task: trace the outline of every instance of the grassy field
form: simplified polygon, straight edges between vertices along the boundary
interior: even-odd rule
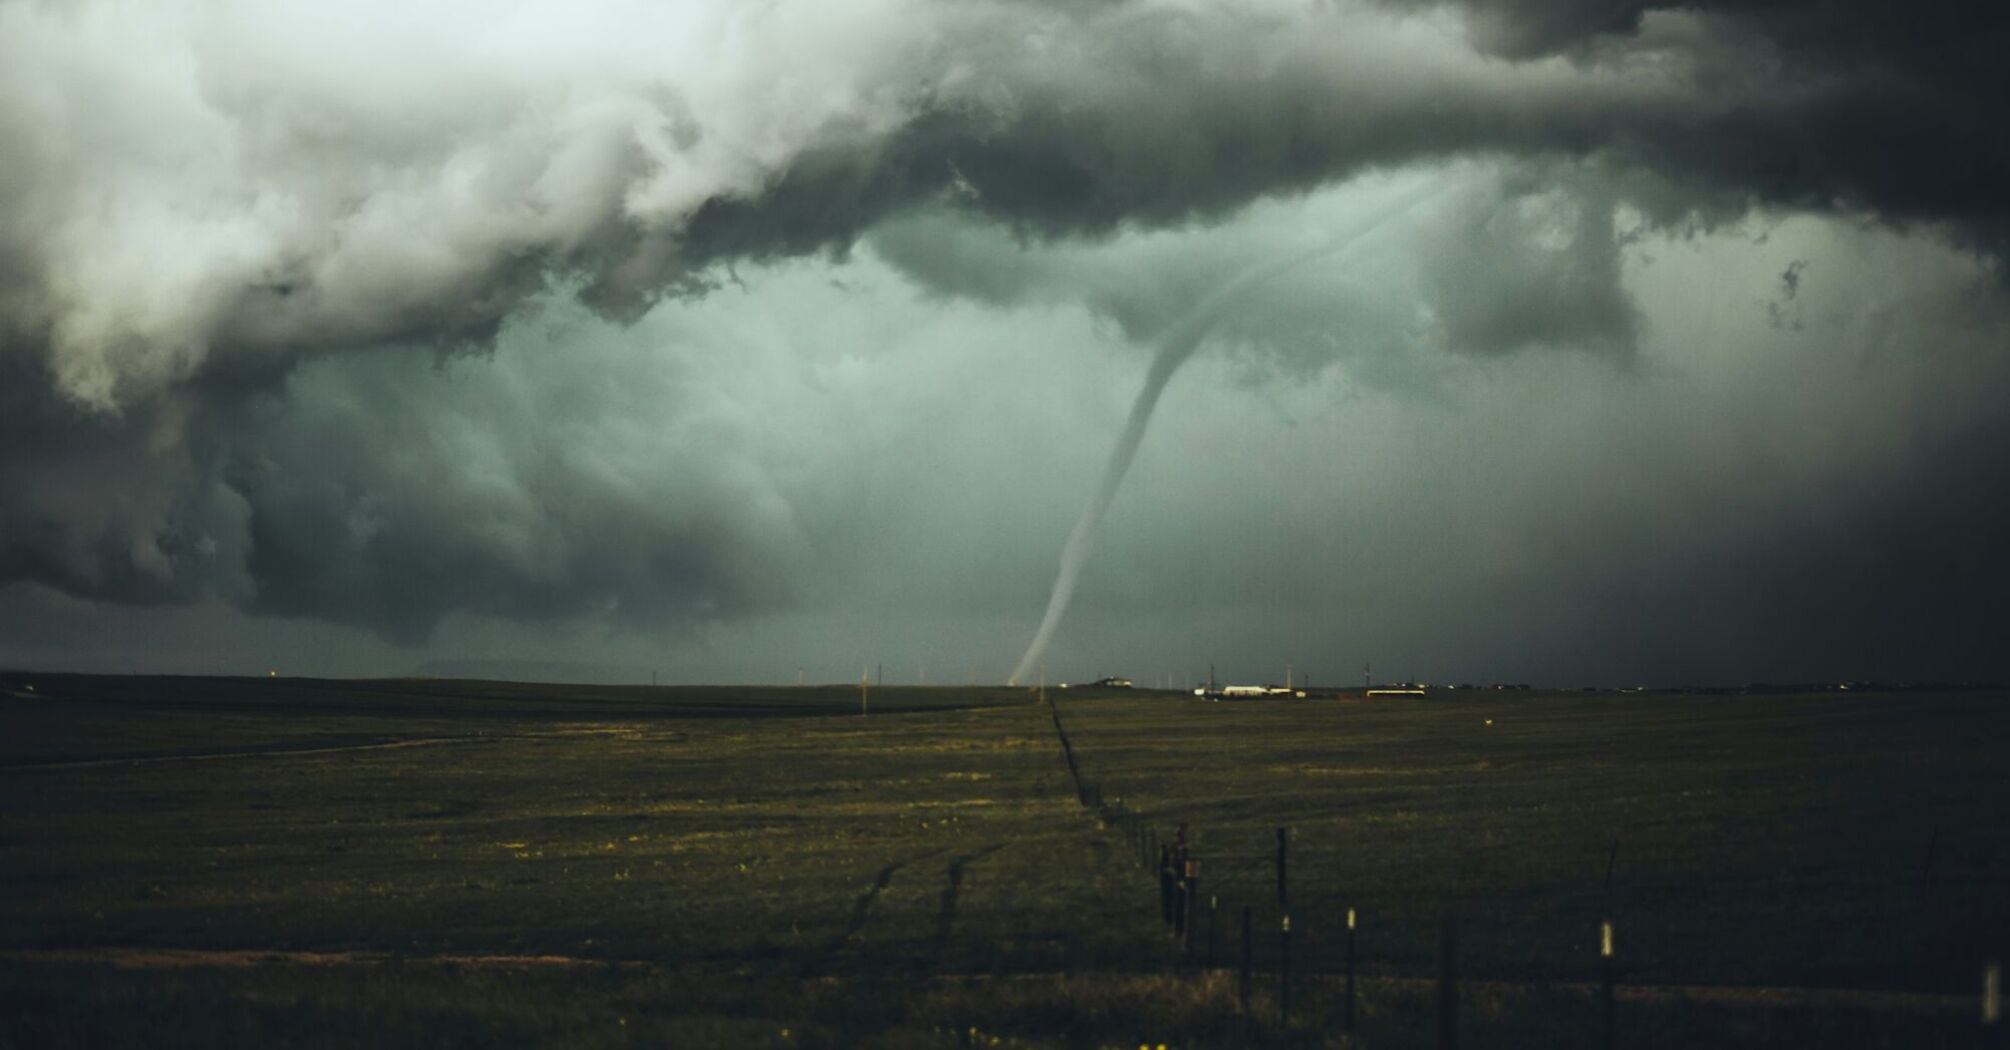
[[[1464,1046],[1597,1045],[1597,923],[1616,924],[1619,1045],[1973,1046],[1979,974],[2010,928],[2010,704],[1998,695],[1631,696],[1488,694],[1419,700],[1208,703],[1163,694],[1056,692],[1046,708],[1022,690],[876,689],[862,719],[856,689],[643,689],[458,682],[104,678],[1,674],[0,1045],[1043,1046],[1432,1045],[1439,923],[1456,916]],[[1156,872],[1140,858],[1184,821],[1222,917],[1187,960],[1159,923]],[[1278,1018],[1274,831],[1288,828],[1295,1010]],[[1341,1035],[1342,915],[1359,912],[1359,1030]],[[1245,1011],[1232,965],[1241,906],[1253,909],[1258,978]]]

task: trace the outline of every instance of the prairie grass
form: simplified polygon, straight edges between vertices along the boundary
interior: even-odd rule
[[[1576,1046],[1596,1041],[1597,922],[1618,924],[1621,1045],[1925,1046],[1969,1037],[1980,962],[2001,956],[2010,904],[2010,708],[1999,695],[1705,697],[1572,695],[1211,704],[1153,692],[1057,694],[1053,711],[1022,690],[876,689],[866,718],[849,689],[653,690],[466,683],[1,676],[0,1046],[848,1046],[1425,1045],[1432,1030],[1438,920],[1456,912],[1470,1046]],[[1214,966],[1183,956],[1159,923],[1156,875],[1141,859],[1187,823],[1207,896],[1219,897]],[[1288,1023],[1276,1016],[1275,828],[1289,828],[1295,1007]],[[1342,915],[1358,909],[1359,1029],[1341,1033]],[[1257,979],[1246,1011],[1231,966],[1241,905],[1255,914]],[[1056,710],[1099,805],[1083,806],[1053,728]]]

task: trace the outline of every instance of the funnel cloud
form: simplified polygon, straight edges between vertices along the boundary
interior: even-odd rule
[[[1067,537],[1053,590],[1035,635],[1007,682],[1014,685],[1027,679],[1039,662],[1065,614],[1090,551],[1094,536],[1136,455],[1164,389],[1176,372],[1190,359],[1217,320],[1260,284],[1294,267],[1343,250],[1419,199],[1414,192],[1409,199],[1379,211],[1355,228],[1335,234],[1315,248],[1252,267],[1222,285],[1159,336],[1146,376],[1087,506]]]

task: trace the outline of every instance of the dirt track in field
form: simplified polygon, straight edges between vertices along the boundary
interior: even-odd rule
[[[18,764],[0,764],[0,772],[61,770],[192,761],[304,756],[363,751],[410,748],[493,741],[500,738],[490,735],[457,735],[451,736],[407,738],[338,745],[310,745],[233,750],[220,750],[148,754],[109,758],[80,759]]]
[[[32,965],[102,965],[120,969],[250,968],[268,966],[323,967],[383,966],[392,964],[503,969],[575,969],[612,967],[640,971],[658,968],[662,964],[639,960],[615,960],[551,954],[457,954],[399,955],[378,951],[314,951],[235,949],[101,948],[0,950],[0,961]],[[1894,991],[1799,987],[1623,984],[1614,987],[1616,1001],[1653,1004],[1683,1002],[1742,1008],[1838,1008],[1915,1013],[1979,1012],[1979,996]],[[1461,980],[1463,990],[1501,994],[1562,991],[1595,997],[1599,987],[1589,982],[1531,982],[1488,980]],[[1436,984],[1431,978],[1362,977],[1363,991],[1379,987],[1427,990]],[[980,984],[1004,981],[1052,981],[1060,975],[1006,977],[943,975],[943,982]],[[1320,975],[1306,979],[1324,995],[1338,995],[1342,979],[1334,975]],[[1068,979],[1094,978],[1094,974],[1073,974]]]

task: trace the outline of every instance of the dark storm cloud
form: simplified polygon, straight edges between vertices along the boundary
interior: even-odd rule
[[[145,603],[185,601],[211,591],[242,594],[246,507],[238,496],[214,476],[214,463],[184,429],[190,402],[181,398],[157,398],[112,418],[46,394],[46,380],[29,360],[0,356],[0,521],[0,578],[39,580],[79,595]]]
[[[1596,513],[1597,532],[1558,516],[1551,556],[1521,569],[1500,591],[1479,601],[1516,604],[1524,619],[1514,632],[1525,653],[1544,662],[1540,677],[1660,683],[1847,680],[1914,681],[2001,681],[2006,671],[1999,641],[2010,627],[2010,560],[2000,539],[2010,527],[2010,498],[2001,482],[2010,430],[2001,418],[1967,417],[1956,423],[1911,428],[1934,430],[1902,450],[1903,469],[1808,461],[1808,474],[1831,476],[1822,481],[1752,470],[1748,464],[1727,463],[1711,485],[1690,484],[1692,505],[1658,508],[1664,519],[1650,524],[1637,515]],[[1474,623],[1470,650],[1500,644]],[[1599,492],[1606,479],[1588,476],[1585,486]],[[1873,485],[1849,476],[1869,472]]]
[[[455,608],[529,619],[597,612],[656,621],[742,614],[786,603],[787,508],[749,499],[739,476],[684,465],[723,455],[700,431],[667,425],[668,487],[634,486],[640,468],[603,469],[598,454],[629,439],[586,426],[563,451],[517,435],[616,410],[619,384],[594,390],[595,407],[553,418],[532,390],[491,391],[450,412],[424,398],[427,372],[392,365],[302,374],[330,356],[490,345],[533,297],[560,286],[604,316],[630,322],[666,296],[705,294],[735,262],[849,249],[864,232],[922,206],[949,207],[1029,242],[1097,238],[1227,219],[1252,204],[1402,165],[1477,155],[1525,172],[1471,200],[1419,268],[1436,338],[1476,354],[1558,343],[1626,354],[1637,333],[1619,278],[1616,208],[1625,202],[1660,223],[1736,215],[1755,202],[1940,224],[1992,251],[2006,243],[1999,54],[2006,16],[1976,4],[1916,15],[1863,4],[1384,4],[1379,7],[1253,3],[1193,10],[1149,4],[1005,4],[573,9],[281,12],[261,6],[0,6],[0,341],[8,414],[0,463],[0,576],[131,602],[214,596],[263,612],[335,618],[414,638]],[[942,290],[1017,303],[1044,277],[956,261],[920,248],[903,265]],[[1188,288],[1107,295],[1099,306],[1136,335],[1221,271],[1201,260]],[[1285,308],[1223,327],[1224,336],[1304,347],[1300,317]],[[1369,345],[1399,344],[1408,319],[1388,317]]]
[[[1756,97],[1720,110],[1622,134],[1623,149],[1643,163],[1749,191],[1766,200],[1813,208],[1861,208],[1901,220],[1948,221],[1978,244],[2000,254],[2010,236],[2010,214],[2001,188],[2010,169],[2010,148],[1998,131],[2010,114],[2001,56],[2010,45],[2010,12],[1997,4],[1959,0],[1925,9],[1884,0],[1706,0],[1678,4],[1635,0],[1381,0],[1393,10],[1457,10],[1480,49],[1520,61],[1561,54],[1576,63],[1599,64],[1618,54],[1688,56],[1699,79],[1747,83],[1778,95],[1787,104],[1767,107]]]
[[[1595,38],[1581,8],[1480,7],[1477,23],[1577,27],[1535,39],[1588,42],[1565,59],[1504,63],[1472,52],[1451,23],[1277,3],[1192,11],[1141,5],[883,7],[843,19],[777,12],[647,19],[630,14],[525,17],[529,28],[573,25],[572,40],[459,39],[425,18],[291,20],[247,10],[116,24],[94,7],[70,16],[21,5],[8,10],[15,59],[0,123],[16,173],[0,186],[9,287],[9,341],[46,360],[68,394],[102,403],[159,388],[223,358],[354,346],[389,340],[484,341],[521,301],[559,275],[577,275],[585,301],[627,318],[665,292],[703,288],[706,262],[840,248],[888,212],[956,186],[977,211],[1022,230],[1058,235],[1220,217],[1263,195],[1296,192],[1376,167],[1453,154],[1506,153],[1602,158],[1736,197],[1959,222],[1984,236],[2001,221],[2004,157],[1967,57],[1999,32],[2003,17],[1981,12],[1921,43],[1907,30],[1890,61],[1878,61],[1844,9],[1798,19],[1660,12]],[[580,30],[685,35],[678,52],[639,55],[602,39],[581,45]],[[161,34],[156,55],[131,50],[145,30]],[[1947,63],[1929,43],[1968,43]],[[840,55],[863,36],[883,42]]]
[[[1061,234],[1219,217],[1262,195],[1295,192],[1367,169],[1456,154],[1558,155],[1651,172],[1664,181],[1644,203],[1673,221],[1696,209],[1736,212],[1752,202],[1951,224],[1980,245],[2001,247],[2010,149],[1994,131],[2006,115],[1998,56],[2010,42],[2010,14],[1971,4],[1923,19],[1887,4],[1660,5],[1478,4],[1461,8],[1477,41],[1516,60],[1503,64],[1448,45],[1438,23],[1376,22],[1342,6],[1342,15],[1152,12],[1133,5],[1100,9],[1022,47],[1027,32],[996,34],[1010,45],[970,41],[965,51],[981,74],[943,89],[900,130],[859,150],[821,148],[759,196],[707,203],[693,222],[693,241],[710,253],[765,248],[796,250],[843,240],[885,209],[954,180],[977,210],[1020,230]]]
[[[261,586],[246,604],[256,612],[327,618],[368,626],[405,641],[422,639],[443,616],[458,611],[529,620],[600,616],[642,627],[736,617],[787,603],[784,580],[803,560],[794,523],[762,467],[748,457],[747,421],[723,416],[692,390],[641,374],[637,359],[576,342],[559,355],[517,344],[496,360],[435,366],[406,354],[365,367],[311,367],[295,375],[284,398],[259,401],[227,424],[238,447],[224,474],[249,504],[248,572]]]
[[[24,383],[3,397],[33,415],[10,414],[1,426],[11,454],[0,462],[6,489],[7,578],[36,581],[82,596],[137,602],[183,602],[217,597],[257,613],[312,617],[362,626],[401,642],[419,641],[454,611],[536,621],[597,615],[635,626],[673,626],[782,607],[790,600],[784,580],[803,563],[802,537],[763,465],[751,458],[755,426],[641,355],[556,322],[518,331],[492,356],[470,360],[391,350],[312,361],[272,389],[232,396],[191,397],[185,389],[109,418],[60,401],[23,397]]]
[[[1357,363],[1424,344],[1482,357],[1534,347],[1571,348],[1623,361],[1634,353],[1637,311],[1622,285],[1621,248],[1639,231],[1618,229],[1619,191],[1607,180],[1571,165],[1493,163],[1369,180],[1352,208],[1328,214],[1303,206],[1247,212],[1232,230],[1206,237],[1028,244],[991,225],[942,208],[880,224],[870,239],[876,252],[923,288],[997,306],[1079,302],[1114,322],[1129,341],[1145,342],[1239,272],[1289,252],[1324,229],[1388,211],[1392,200],[1405,199],[1405,213],[1346,251],[1271,275],[1214,325],[1220,342],[1252,352],[1244,357],[1305,375],[1338,362]]]
[[[1543,345],[1574,346],[1622,356],[1631,355],[1636,331],[1635,309],[1621,285],[1620,245],[1611,193],[1572,178],[1535,180],[1525,175],[1505,180],[1495,194],[1469,203],[1425,259],[1426,279],[1448,347],[1490,354]]]

